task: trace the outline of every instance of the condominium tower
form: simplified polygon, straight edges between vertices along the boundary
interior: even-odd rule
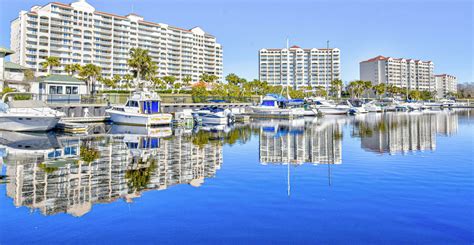
[[[449,92],[450,93],[456,93],[457,91],[457,78],[454,76],[446,74],[441,74],[439,75],[435,75],[436,86],[437,90],[437,96],[441,98],[447,96]]]
[[[322,86],[327,89],[330,85],[331,80],[340,79],[340,50],[336,48],[326,49],[327,48],[320,49],[316,48],[304,49],[297,46],[293,46],[288,49],[261,49],[259,52],[259,80],[268,82],[271,85],[280,85],[284,86],[289,85],[296,88],[306,86]]]
[[[436,86],[433,72],[434,68],[433,62],[410,59],[386,57],[382,56],[378,56],[368,60],[360,62],[360,79],[366,81],[371,81],[373,85],[382,83],[399,87],[411,89],[434,91],[436,90]]]
[[[124,16],[98,11],[84,0],[80,0],[69,4],[53,2],[42,6],[33,6],[30,11],[20,11],[18,18],[11,22],[11,49],[16,52],[11,57],[12,61],[37,71],[40,76],[48,71],[39,64],[48,56],[60,57],[62,66],[53,69],[52,74],[65,74],[64,65],[78,63],[82,65],[92,63],[101,67],[103,76],[124,75],[130,72],[127,63],[130,49],[135,47],[148,50],[151,57],[158,64],[158,76],[172,75],[180,80],[186,76],[191,76],[194,83],[198,80],[200,75],[204,73],[215,75],[222,80],[222,47],[213,36],[196,27],[189,30],[171,26],[166,24],[145,21],[143,17],[136,14],[131,14]]]

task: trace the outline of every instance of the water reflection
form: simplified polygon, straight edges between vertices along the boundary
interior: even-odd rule
[[[443,112],[432,113],[397,113],[375,114],[368,114],[355,117],[351,134],[352,136],[361,138],[361,147],[368,151],[379,153],[387,153],[391,154],[398,153],[406,153],[416,151],[423,151],[427,150],[434,151],[436,148],[436,139],[437,135],[451,136],[457,132],[458,118],[457,113],[451,111]]]
[[[450,136],[457,133],[459,116],[466,112],[442,111],[430,113],[403,113],[369,114],[354,116],[330,116],[322,118],[309,118],[294,120],[258,120],[248,124],[233,126],[205,126],[193,129],[147,128],[127,126],[98,125],[86,136],[55,135],[54,133],[34,134],[30,133],[0,132],[0,164],[3,174],[0,183],[4,182],[7,195],[13,199],[14,206],[27,206],[31,211],[38,210],[45,215],[65,213],[75,216],[81,216],[89,212],[95,203],[109,203],[121,198],[130,203],[145,191],[152,190],[164,190],[175,185],[186,184],[195,187],[203,186],[205,179],[214,177],[223,164],[223,145],[245,144],[251,140],[253,135],[258,136],[259,163],[267,165],[280,164],[295,165],[314,164],[341,164],[343,160],[343,135],[360,138],[361,148],[369,152],[393,154],[436,149],[436,139],[437,135]],[[349,130],[345,135],[343,130]]]
[[[110,129],[108,134],[102,134],[80,137],[66,136],[56,136],[52,134],[37,134],[2,132],[1,139],[2,158],[8,178],[6,185],[7,195],[12,198],[16,206],[26,206],[34,210],[38,209],[44,214],[68,213],[74,216],[82,216],[90,211],[94,203],[108,203],[120,198],[131,201],[147,190],[162,190],[177,184],[188,184],[197,187],[203,184],[205,178],[213,177],[222,164],[222,145],[218,139],[211,139],[214,133],[210,132],[206,136],[213,144],[196,144],[195,136],[185,132],[172,135],[170,128],[162,128],[149,131],[127,127],[118,128],[114,126]]]
[[[255,124],[260,127],[259,149],[260,157],[261,164],[284,164],[289,163],[293,165],[300,165],[304,163],[321,164],[338,164],[342,163],[342,126],[346,121],[348,117],[334,117],[330,118],[320,119],[316,118],[309,121],[304,119],[292,120],[272,120],[260,121]]]

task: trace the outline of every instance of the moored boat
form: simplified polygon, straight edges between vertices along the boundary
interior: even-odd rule
[[[228,109],[221,108],[217,107],[204,107],[204,108],[193,111],[192,114],[195,119],[199,121],[203,124],[225,124],[232,123],[235,119],[235,118],[232,112]]]
[[[165,125],[171,125],[172,115],[168,113],[161,113],[161,99],[159,95],[154,92],[140,91],[141,92],[136,92],[129,98],[124,106],[116,106],[111,108],[105,111],[110,115],[110,120],[115,123],[119,124],[136,125],[148,126]]]
[[[16,94],[17,93],[6,93],[3,97],[0,103],[0,129],[4,130],[21,132],[24,131],[48,131],[54,128],[60,120],[65,114],[51,108],[43,101],[31,99],[25,100],[12,100],[5,103],[5,99],[9,96]],[[33,99],[33,94],[26,96],[31,96]],[[26,93],[18,93],[22,95]]]

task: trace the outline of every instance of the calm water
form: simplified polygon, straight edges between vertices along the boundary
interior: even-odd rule
[[[474,122],[471,111],[443,111],[428,113],[399,113],[373,114],[287,121],[269,120],[231,127],[213,128],[206,127],[192,130],[162,128],[149,130],[133,127],[98,125],[90,136],[82,137],[65,135],[0,132],[0,150],[2,173],[0,188],[0,244],[41,243],[84,243],[97,244],[168,243],[176,244],[205,243],[390,243],[469,244],[474,243],[474,171],[473,156]]]

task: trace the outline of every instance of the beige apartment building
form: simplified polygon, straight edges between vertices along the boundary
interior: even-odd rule
[[[434,65],[432,61],[424,61],[412,59],[398,58],[386,57],[382,56],[378,56],[368,60],[360,62],[360,79],[366,81],[371,81],[373,85],[384,83],[388,85],[392,85],[403,88],[432,91],[436,91],[436,85],[433,71],[434,69]]]
[[[336,48],[314,48],[304,49],[298,46],[293,46],[288,49],[284,48],[282,49],[261,49],[259,52],[259,80],[265,81],[274,86],[279,85],[285,86],[289,85],[296,88],[307,86],[322,86],[326,89],[330,87],[330,82],[336,79],[340,79],[340,50]]]
[[[456,93],[457,91],[457,79],[455,76],[446,74],[441,74],[439,75],[435,75],[435,78],[437,90],[437,96],[440,98],[446,97],[450,93]]]
[[[98,11],[84,0],[79,0],[70,4],[52,2],[42,6],[34,6],[28,11],[20,11],[18,17],[11,22],[11,49],[15,52],[11,57],[12,62],[34,69],[40,76],[49,72],[40,65],[47,56],[55,56],[61,59],[62,66],[53,69],[52,74],[65,74],[64,65],[78,63],[82,65],[91,63],[101,67],[103,76],[109,77],[117,74],[122,76],[130,72],[127,63],[130,49],[136,47],[147,49],[150,55],[158,66],[158,76],[172,75],[180,80],[187,76],[191,76],[193,82],[198,81],[200,75],[204,73],[215,75],[222,80],[222,48],[215,38],[198,27],[190,29],[179,28],[165,24],[146,21],[143,17],[133,13],[125,16]]]

